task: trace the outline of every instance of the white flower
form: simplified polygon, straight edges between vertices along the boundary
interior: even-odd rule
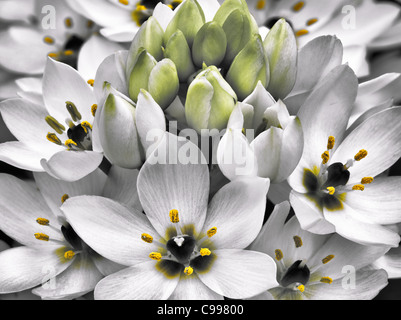
[[[95,299],[220,299],[224,296],[235,298],[250,297],[276,285],[275,276],[275,263],[266,255],[243,249],[254,240],[262,225],[269,182],[265,179],[239,180],[228,184],[217,192],[208,205],[209,175],[207,165],[198,163],[176,164],[169,163],[165,164],[155,163],[156,158],[165,147],[165,154],[174,157],[189,149],[193,152],[194,159],[198,160],[202,157],[198,148],[190,142],[179,142],[175,136],[167,134],[154,154],[150,157],[141,169],[138,179],[139,196],[146,215],[139,212],[129,211],[118,203],[104,198],[84,196],[72,198],[65,202],[62,208],[68,220],[80,236],[99,253],[120,264],[128,266],[127,268],[106,278],[97,285],[95,292]]]
[[[250,249],[260,251],[270,255],[275,261],[277,265],[277,279],[280,285],[254,298],[259,299],[298,300],[362,300],[374,298],[387,284],[387,273],[383,270],[370,270],[366,268],[368,266],[387,251],[389,247],[381,247],[363,246],[347,240],[336,234],[323,236],[311,233],[302,229],[294,215],[287,221],[290,210],[289,202],[284,202],[276,206],[257,239],[251,244]]]

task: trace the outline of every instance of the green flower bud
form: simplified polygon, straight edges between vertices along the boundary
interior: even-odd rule
[[[205,22],[205,17],[202,9],[196,0],[186,0],[178,9],[166,29],[164,36],[164,43],[167,43],[171,36],[178,30],[182,31],[190,48],[191,47],[196,34]]]
[[[231,86],[238,95],[239,99],[242,100],[251,94],[260,80],[264,88],[268,84],[269,76],[268,60],[264,52],[263,44],[260,35],[255,35],[239,53],[235,58],[228,71],[226,77],[226,79]]]
[[[195,64],[200,68],[204,62],[207,65],[219,65],[224,58],[226,51],[227,41],[225,33],[223,29],[217,22],[212,21],[203,25],[196,35],[194,41],[192,51],[192,56]]]
[[[149,79],[152,69],[157,65],[157,61],[142,47],[139,53],[138,58],[133,68],[129,77],[129,95],[131,99],[135,102],[137,101],[137,98],[141,88],[148,89],[148,83]]]
[[[201,129],[216,129],[221,130],[225,128],[231,113],[237,102],[237,97],[235,93],[224,79],[216,67],[210,66],[200,72],[191,84],[188,89],[185,105],[185,111],[186,119],[189,125],[200,133],[201,133]]]
[[[156,65],[152,70],[149,77],[148,87],[147,91],[151,94],[154,99],[161,107],[163,109],[167,108],[176,97],[179,89],[179,80],[176,67],[174,63],[170,59],[166,58],[156,64]]]
[[[191,56],[191,52],[184,35],[181,30],[177,30],[170,38],[167,43],[164,53],[165,57],[173,61],[177,69],[178,76],[181,82],[185,82],[191,74],[193,74],[196,70],[193,64]]]
[[[162,44],[163,46],[163,37],[164,33],[162,28],[158,22],[155,18],[151,16],[140,28],[136,34],[131,44],[129,51],[126,67],[127,79],[129,77],[134,66],[141,52],[141,48],[143,48],[158,61],[163,58]]]
[[[142,159],[140,146],[135,121],[135,107],[125,99],[119,96],[113,94],[109,94],[101,111],[100,117],[98,121],[99,129],[99,137],[105,156],[111,163],[124,168],[136,168],[141,165]]]

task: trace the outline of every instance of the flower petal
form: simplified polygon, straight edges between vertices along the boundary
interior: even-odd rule
[[[224,297],[218,294],[206,286],[196,275],[190,276],[185,275],[181,275],[180,280],[176,288],[172,294],[169,298],[169,300],[224,300]]]
[[[17,141],[11,141],[11,142],[0,143],[0,160],[18,168],[31,171],[44,171],[44,170],[41,164],[41,160],[44,156],[38,151],[33,149],[29,146]]]

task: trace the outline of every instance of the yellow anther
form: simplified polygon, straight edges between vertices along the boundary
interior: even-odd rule
[[[210,228],[207,232],[207,235],[209,238],[213,236],[217,233],[217,228],[215,227]]]
[[[97,104],[93,104],[91,107],[91,112],[93,116],[94,118],[95,116],[98,105],[97,107]]]
[[[303,243],[302,239],[300,239],[302,238],[298,236],[294,236],[293,238],[295,245],[296,248],[302,247]]]
[[[146,242],[148,243],[152,243],[153,241],[153,237],[151,235],[144,233],[141,235],[141,239]]]
[[[169,4],[167,6],[171,9],[173,9],[173,5]]]
[[[75,142],[71,139],[67,139],[65,142],[65,145],[69,147],[73,146],[71,145],[77,146],[77,143]]]
[[[368,152],[366,150],[362,149],[354,156],[354,159],[357,161],[359,161],[365,158],[368,154]]]
[[[93,87],[94,85],[94,79],[91,79],[87,80],[87,83]]]
[[[179,221],[179,217],[178,210],[174,209],[170,210],[169,214],[170,220],[173,223],[178,223]]]
[[[62,143],[60,139],[59,139],[55,133],[51,133],[49,132],[46,137],[49,141],[54,143],[58,145],[61,145]]]
[[[135,21],[138,26],[142,26],[141,25],[146,17],[146,13],[142,12],[148,9],[143,5],[138,4],[136,8],[131,14],[132,20]],[[171,9],[173,9],[173,6],[171,6]]]
[[[305,29],[300,29],[302,30],[298,30],[295,34],[296,37],[299,37],[305,35],[309,33],[309,31]]]
[[[275,252],[275,256],[276,260],[280,261],[281,260],[283,259],[283,253],[280,249],[276,249]]]
[[[127,0],[119,0],[119,4],[120,3],[124,5],[129,5],[129,1]]]
[[[51,128],[53,128],[58,134],[62,134],[65,129],[65,127],[56,120],[56,119],[49,115],[50,116],[46,116],[45,120]]]
[[[357,184],[353,186],[352,189],[353,190],[365,191],[363,190],[365,189],[364,185],[361,184]]]
[[[45,218],[37,218],[36,221],[37,223],[44,226],[48,226],[49,224],[49,220]]]
[[[54,39],[52,37],[48,36],[47,36],[45,37],[44,38],[44,42],[48,44],[52,44],[54,43]]]
[[[301,10],[304,6],[305,5],[304,1],[300,1],[293,6],[293,10],[297,12]]]
[[[318,20],[317,18],[313,18],[309,20],[308,20],[306,24],[308,26],[310,26],[316,23]]]
[[[80,123],[82,124],[81,125],[85,132],[86,133],[88,133],[88,128],[92,130],[92,126],[89,122],[85,121],[84,121]]]
[[[94,26],[94,22],[92,20],[88,20],[86,24],[87,28],[89,29],[93,27]]]
[[[333,195],[335,192],[335,188],[333,187],[327,187],[327,189],[330,195]]]
[[[259,0],[256,5],[256,9],[259,10],[260,10],[264,9],[266,4],[266,0]]]
[[[53,52],[51,52],[47,55],[52,58],[57,58],[59,55],[60,54]]]
[[[191,275],[193,272],[193,268],[189,266],[184,269],[184,273],[187,275]]]
[[[64,253],[64,258],[68,260],[71,260],[75,255],[75,253],[71,250],[67,251]]]
[[[303,285],[299,285],[297,288],[300,292],[304,292],[305,288],[305,286]]]
[[[322,163],[325,164],[329,161],[330,157],[329,153],[330,152],[326,151],[321,155],[322,161]]]
[[[70,101],[66,101],[66,108],[69,113],[71,116],[73,121],[77,121],[82,119],[82,117],[74,103]]]
[[[136,7],[136,10],[141,11],[147,10],[146,6],[138,4]]]
[[[37,240],[48,241],[49,241],[49,236],[45,234],[41,233],[35,233],[34,235]]]
[[[365,177],[361,179],[361,184],[369,184],[373,182],[374,180],[374,178],[372,177]]]
[[[335,142],[335,137],[331,136],[328,138],[327,149],[328,150],[329,150],[333,149]]]
[[[201,256],[209,256],[211,253],[211,251],[207,248],[201,248],[200,253]]]
[[[153,260],[160,261],[162,259],[162,255],[160,253],[156,252],[151,252],[149,255],[149,257]]]
[[[74,51],[72,50],[66,50],[62,53],[66,56],[70,56],[74,54]]]
[[[323,259],[322,258],[322,263],[325,264],[326,264],[332,260],[335,256],[333,255],[328,255],[328,256]]]
[[[69,200],[69,195],[68,194],[64,194],[61,198],[61,203],[64,203],[68,198]]]
[[[66,18],[65,18],[64,22],[66,27],[69,28],[71,28],[73,26],[73,22],[72,18],[68,17]]]
[[[333,279],[329,277],[322,277],[320,280],[320,282],[330,284],[333,282]]]

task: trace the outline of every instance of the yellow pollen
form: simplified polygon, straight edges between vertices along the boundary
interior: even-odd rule
[[[322,258],[322,263],[325,264],[326,264],[332,260],[335,256],[333,255],[328,255],[328,256],[323,259]]]
[[[49,220],[45,218],[37,218],[36,221],[37,223],[44,226],[48,226],[49,224]]]
[[[68,260],[71,260],[75,255],[75,253],[71,250],[67,251],[64,253],[64,258]]]
[[[330,157],[329,153],[330,152],[326,151],[321,155],[322,161],[323,159],[322,163],[325,164],[329,161]]]
[[[178,223],[179,221],[179,217],[178,210],[174,209],[170,210],[169,214],[170,220],[173,223]]]
[[[66,108],[69,113],[71,116],[73,121],[77,121],[82,119],[82,115],[79,112],[77,108],[74,103],[70,101],[66,101]]]
[[[299,285],[297,288],[300,292],[304,292],[305,288],[305,286],[303,285]]]
[[[368,152],[366,150],[362,149],[354,156],[354,159],[357,161],[359,161],[365,158],[368,154]]]
[[[62,134],[65,129],[65,127],[61,124],[53,117],[49,115],[50,116],[46,116],[45,120],[49,126],[55,130],[58,134]]]
[[[144,233],[141,235],[141,239],[146,242],[148,243],[152,243],[153,241],[153,237],[151,235]]]
[[[374,178],[372,177],[365,177],[361,179],[361,184],[369,184],[373,182],[374,180]]]
[[[217,228],[215,227],[210,228],[207,232],[207,235],[209,238],[213,236],[217,233]]]
[[[98,105],[97,107],[97,104],[93,104],[91,107],[91,112],[93,116],[94,118],[95,116]]]
[[[162,259],[162,255],[160,253],[156,252],[151,252],[149,255],[149,257],[153,260],[160,261]]]
[[[35,233],[34,235],[37,240],[45,241],[49,241],[49,236],[45,234],[41,233]]]
[[[364,191],[365,188],[364,185],[360,184],[357,184],[353,186],[352,189],[353,190],[357,190]]]
[[[167,6],[171,9],[173,9],[173,5],[169,4]]]
[[[76,145],[78,144],[71,139],[67,139],[65,142],[65,145],[70,147],[72,145],[78,146]]]
[[[69,28],[71,28],[73,24],[72,18],[66,17],[68,18],[65,18],[64,22],[66,27]]]
[[[60,54],[53,52],[51,52],[47,55],[52,58],[57,58],[59,55]]]
[[[191,275],[193,272],[193,268],[189,266],[184,269],[184,273],[187,275]]]
[[[300,29],[302,30],[298,30],[295,34],[296,37],[299,37],[305,35],[309,33],[309,31],[305,29]]]
[[[329,150],[333,149],[335,142],[335,138],[332,136],[331,135],[328,139],[327,148],[327,150]]]
[[[330,284],[333,282],[333,281],[334,280],[329,277],[322,277],[320,280],[320,282]]]
[[[335,188],[333,187],[327,187],[327,189],[330,195],[333,195],[335,192]]]
[[[88,29],[89,29],[93,27],[94,23],[92,20],[88,20],[86,25]]]
[[[201,256],[209,256],[211,253],[211,251],[207,248],[201,248],[200,253]]]
[[[70,56],[74,54],[74,51],[72,50],[65,50],[63,53],[65,54],[63,55]]]
[[[296,248],[302,247],[303,243],[302,239],[300,239],[302,238],[298,236],[294,236],[293,238],[295,245]]]
[[[140,5],[138,4],[136,8],[136,10],[141,11],[147,10],[146,6],[142,5]]]
[[[305,3],[302,1],[301,1],[297,3],[293,6],[293,10],[297,12],[299,11],[304,7]]]
[[[276,260],[280,261],[281,260],[283,259],[283,253],[280,249],[276,249],[275,252],[275,256]]]
[[[138,4],[136,7],[136,8],[131,14],[132,20],[135,21],[138,26],[141,26],[144,17],[145,18],[147,14],[142,12],[148,9],[143,5]],[[173,9],[173,5],[169,5],[171,9]]]
[[[256,9],[259,10],[260,10],[264,9],[266,4],[266,0],[259,0],[256,5]]]
[[[313,18],[309,20],[308,20],[306,24],[308,26],[310,26],[316,23],[318,20],[317,18]]]
[[[88,134],[88,128],[91,129],[92,129],[92,125],[88,122],[87,121],[83,121],[82,123],[81,121],[81,126],[82,126],[86,134],[87,132]]]
[[[44,38],[44,42],[48,44],[52,44],[54,43],[54,39],[52,37],[48,36],[47,36],[45,37]]]
[[[129,1],[127,0],[119,0],[119,4],[120,3],[124,5],[129,5]]]
[[[60,145],[62,144],[60,139],[57,137],[55,133],[51,133],[49,132],[46,137],[49,141],[54,143]]]
[[[69,200],[69,195],[68,194],[64,194],[61,198],[61,203],[64,203],[68,198]]]
[[[86,82],[93,87],[94,83],[94,79],[90,79]]]

